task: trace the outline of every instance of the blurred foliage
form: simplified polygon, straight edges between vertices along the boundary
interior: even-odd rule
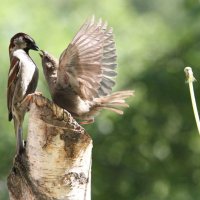
[[[41,49],[47,50],[58,57],[62,51],[67,45],[84,21],[93,14],[106,20],[114,29],[119,64],[118,69],[117,85],[115,89],[134,89],[136,93],[135,98],[129,98],[130,108],[126,109],[124,116],[118,116],[106,111],[96,118],[96,123],[84,127],[92,135],[94,142],[92,176],[92,195],[94,200],[105,200],[109,199],[122,200],[193,200],[200,199],[200,138],[197,132],[190,101],[188,87],[185,83],[185,77],[183,71],[185,66],[192,66],[197,79],[200,80],[200,40],[200,30],[199,26],[200,16],[200,0],[170,0],[166,1],[152,0],[107,0],[97,1],[87,0],[83,1],[79,0],[45,0],[41,1],[37,0],[20,1],[8,0],[1,2],[0,13],[0,45],[1,72],[0,87],[1,91],[0,110],[0,199],[8,199],[6,185],[6,178],[11,168],[15,149],[15,138],[12,124],[7,121],[6,93],[7,75],[9,66],[8,51],[9,40],[16,32],[26,32],[34,38]],[[37,88],[49,97],[47,87],[42,73],[40,59],[36,52],[31,52],[32,57],[40,68],[40,80]],[[197,101],[200,102],[200,84],[196,81],[195,86]],[[24,127],[27,131],[27,122]]]

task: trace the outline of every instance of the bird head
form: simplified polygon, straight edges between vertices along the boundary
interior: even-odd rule
[[[56,84],[57,76],[58,61],[51,55],[47,52],[42,50],[40,50],[41,53],[40,54],[44,75],[47,81],[49,88],[50,86],[50,91],[53,91]]]
[[[50,73],[52,71],[56,70],[58,64],[55,58],[47,52],[42,50],[40,50],[41,53],[40,54],[41,60],[42,58],[42,63],[43,69],[44,71],[48,71]]]
[[[10,55],[12,55],[14,51],[18,49],[22,49],[27,53],[28,53],[30,49],[38,51],[39,49],[39,48],[36,44],[33,38],[32,38],[28,35],[24,33],[21,32],[16,34],[11,38],[9,48],[9,50]]]

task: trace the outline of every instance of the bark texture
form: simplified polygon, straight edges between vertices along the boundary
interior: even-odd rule
[[[10,198],[12,200],[46,200],[50,199],[57,200],[91,200],[91,161],[92,141],[90,137],[80,125],[73,119],[69,113],[54,104],[42,96],[34,95],[30,104],[28,134],[25,149],[22,155],[15,157],[12,169],[8,177],[8,186]]]

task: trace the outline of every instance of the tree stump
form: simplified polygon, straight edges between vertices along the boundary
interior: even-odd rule
[[[19,156],[15,157],[12,169],[8,177],[8,185],[9,195],[11,200],[46,200],[50,199],[55,200],[91,200],[91,166],[92,162],[91,158],[92,146],[92,139],[85,131],[72,117],[69,113],[42,96],[34,95],[29,106],[29,119],[27,139],[24,152]]]

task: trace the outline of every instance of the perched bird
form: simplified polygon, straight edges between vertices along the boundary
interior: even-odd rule
[[[14,122],[15,132],[17,140],[17,155],[23,150],[23,148],[22,125],[26,109],[22,109],[21,104],[29,94],[34,93],[37,86],[38,78],[38,69],[36,65],[30,57],[29,52],[30,49],[35,50],[39,50],[34,40],[28,35],[24,33],[18,33],[12,37],[10,41],[9,49],[10,63],[10,67],[8,76],[7,91],[7,96],[8,118],[10,122],[13,119]]]
[[[119,114],[124,114],[118,107],[128,107],[128,103],[125,103],[125,99],[133,95],[133,91],[128,90],[111,93],[112,88],[115,84],[114,78],[117,74],[115,70],[117,66],[116,61],[116,51],[112,28],[108,28],[106,23],[101,21],[101,19],[96,22],[93,17],[85,22],[67,48],[63,51],[59,59],[59,61],[47,52],[42,51],[41,55],[44,74],[53,100],[57,105],[70,112],[74,118],[83,120],[80,124],[86,124],[94,122],[94,117],[101,109],[105,109],[113,111]]]

